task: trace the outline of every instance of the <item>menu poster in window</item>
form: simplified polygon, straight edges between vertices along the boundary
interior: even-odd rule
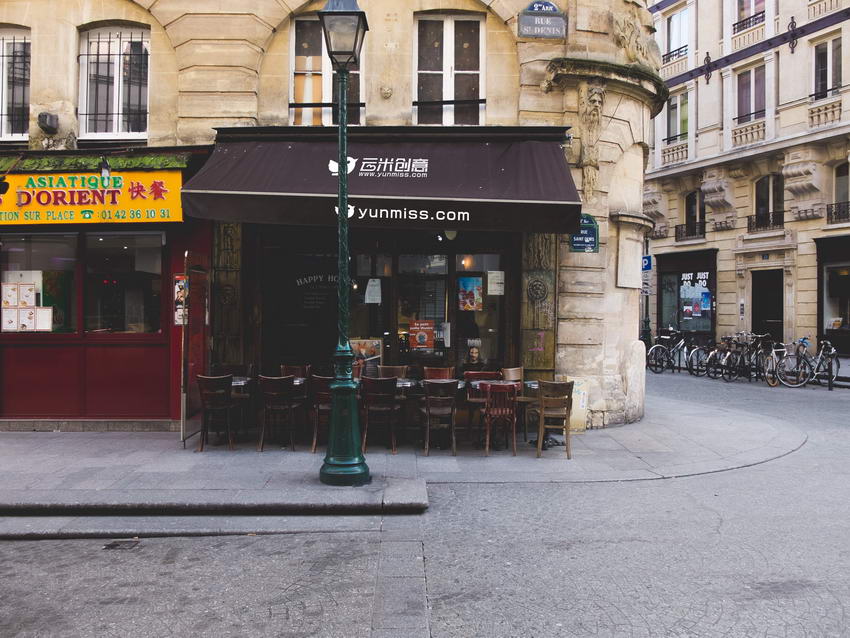
[[[188,295],[188,277],[184,274],[174,274],[174,321],[175,325],[186,325],[187,314],[186,311],[186,306]]]
[[[2,318],[0,318],[2,322],[2,332],[17,332],[19,324],[18,313],[18,308],[2,308]]]
[[[377,278],[372,278],[368,280],[365,296],[365,304],[381,304],[382,300],[381,291],[381,280]]]
[[[53,325],[53,307],[37,307],[35,310],[35,327],[36,331],[52,331]]]
[[[505,283],[505,275],[504,271],[487,271],[487,295],[504,295]]]
[[[459,310],[464,311],[483,311],[483,277],[458,277]]]
[[[35,307],[36,303],[36,288],[34,283],[22,283],[18,285],[18,306],[21,308]]]
[[[18,284],[14,283],[2,283],[2,308],[16,308],[18,305]]]
[[[34,331],[36,328],[36,313],[35,308],[20,308],[18,312],[19,324],[19,331]]]
[[[418,320],[410,322],[409,341],[411,349],[433,349],[435,340],[435,322],[432,320]]]
[[[693,306],[691,305],[684,305],[683,308],[683,319],[689,320],[690,319],[694,316],[693,313]]]
[[[383,340],[379,338],[351,338],[349,342],[355,358],[355,363],[359,361],[363,364],[369,364],[373,362],[379,365],[382,363]]]
[[[701,305],[699,301],[694,301],[692,305],[692,317],[701,317],[702,315],[701,309]]]

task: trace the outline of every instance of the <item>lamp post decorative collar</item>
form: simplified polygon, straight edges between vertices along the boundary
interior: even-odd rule
[[[339,192],[337,212],[338,224],[338,339],[334,357],[334,379],[331,383],[331,410],[327,451],[319,478],[324,484],[346,486],[361,485],[370,482],[370,472],[362,452],[356,391],[357,386],[353,378],[354,356],[348,341],[350,284],[347,205],[348,199],[347,170],[347,108],[349,69],[358,64],[365,33],[368,29],[365,13],[358,8],[356,0],[329,0],[324,9],[318,13],[329,55],[336,72],[338,82],[339,164],[338,178]]]

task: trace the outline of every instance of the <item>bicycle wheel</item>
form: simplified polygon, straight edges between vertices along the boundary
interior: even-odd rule
[[[668,365],[669,353],[666,347],[660,344],[656,344],[650,348],[647,354],[647,366],[653,373],[662,373]]]
[[[775,356],[771,354],[772,355],[765,355],[763,362],[763,376],[768,386],[775,387],[779,385],[779,379],[777,373],[777,360]]]
[[[728,353],[727,353],[722,362],[721,373],[724,381],[730,382],[738,378],[739,374],[739,368],[740,364],[739,360],[740,356],[738,352],[733,351]]]
[[[813,381],[819,385],[821,384],[821,380],[823,380],[824,384],[828,384],[829,372],[829,357],[825,357],[818,366],[816,374],[814,376]],[[835,381],[839,375],[840,367],[840,361],[837,356],[832,356],[832,380]]]
[[[700,377],[705,375],[707,370],[707,361],[709,354],[706,349],[707,348],[699,347],[691,351],[688,358],[688,370],[690,374]]]
[[[706,360],[706,375],[708,378],[715,379],[719,377],[722,371],[721,354],[718,350],[712,350],[709,354]]]
[[[785,386],[794,388],[803,386],[810,380],[813,375],[812,366],[806,359],[795,354],[786,354],[777,361],[777,374],[780,382]]]

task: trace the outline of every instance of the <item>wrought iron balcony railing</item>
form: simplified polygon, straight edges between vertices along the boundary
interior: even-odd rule
[[[771,211],[748,216],[748,232],[764,231],[782,229],[784,226],[784,211]]]
[[[675,239],[677,242],[691,239],[705,238],[705,233],[706,225],[705,221],[699,221],[695,222],[689,222],[675,226]]]
[[[827,224],[850,223],[850,202],[835,202],[827,205]]]
[[[688,52],[688,44],[678,48],[670,51],[662,56],[662,63],[666,64],[679,58],[686,56]]]
[[[761,11],[741,20],[738,22],[733,24],[733,35],[755,26],[764,22],[765,18],[765,12]]]
[[[664,143],[668,145],[677,143],[678,142],[687,140],[688,136],[688,132],[686,131],[679,134],[670,136],[663,139]]]

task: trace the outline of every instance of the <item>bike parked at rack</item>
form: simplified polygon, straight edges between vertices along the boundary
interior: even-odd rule
[[[828,340],[819,341],[817,353],[814,357],[807,351],[810,344],[809,337],[804,337],[799,340],[791,343],[792,349],[784,354],[777,362],[777,377],[782,384],[792,388],[801,387],[811,382],[819,384],[823,381],[828,382],[831,373],[833,383],[839,375],[840,363],[836,350]]]

